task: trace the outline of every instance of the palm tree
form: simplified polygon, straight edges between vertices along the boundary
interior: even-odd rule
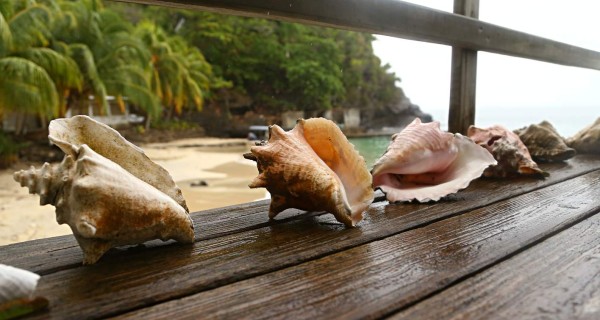
[[[180,37],[168,36],[162,29],[151,22],[145,21],[137,25],[136,33],[139,37],[148,47],[152,53],[151,66],[151,84],[153,90],[167,110],[169,119],[175,113],[180,114],[184,107],[190,107],[195,106],[197,110],[202,110],[204,98],[211,87],[212,69],[198,49],[190,46]]]
[[[32,1],[28,2],[0,1],[0,75],[0,115],[9,112],[18,112],[17,134],[21,133],[23,113],[39,115],[43,121],[48,117],[58,116],[63,103],[62,94],[63,90],[79,89],[81,85],[81,75],[74,61],[67,55],[62,54],[47,47],[50,43],[52,35],[50,31],[54,18],[55,12],[52,7]]]
[[[117,96],[117,101],[122,102],[124,97],[147,113],[147,117],[160,113],[160,105],[150,86],[149,76],[145,70],[150,56],[144,44],[133,36],[133,28],[129,23],[113,12],[103,9],[101,2],[97,0],[85,0],[83,1],[69,2],[65,1],[60,3],[65,18],[62,23],[57,25],[55,31],[55,37],[58,43],[68,44],[74,58],[84,75],[84,83],[82,93],[75,93],[70,96],[70,103],[88,103],[88,96],[93,95],[97,104],[106,107],[107,103],[105,98],[107,94]]]

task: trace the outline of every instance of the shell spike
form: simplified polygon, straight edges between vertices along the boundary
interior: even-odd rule
[[[268,185],[268,183],[264,175],[262,174],[260,174],[256,177],[255,177],[249,185],[250,188],[266,188]]]

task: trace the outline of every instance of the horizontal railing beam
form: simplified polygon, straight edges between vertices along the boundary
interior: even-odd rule
[[[117,0],[127,2],[166,6],[185,9],[210,11],[219,13],[272,19],[345,29],[422,41],[531,59],[565,65],[600,70],[600,53],[491,24],[467,17],[396,0],[221,0]]]

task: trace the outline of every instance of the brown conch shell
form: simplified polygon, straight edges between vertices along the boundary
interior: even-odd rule
[[[487,177],[506,177],[518,174],[545,177],[549,175],[539,168],[537,164],[532,159],[527,148],[515,133],[499,125],[496,125],[485,129],[470,126],[468,130],[468,135],[474,142],[487,149],[494,157],[499,164],[491,166],[484,171],[483,175]]]
[[[578,152],[584,154],[600,154],[600,116],[595,122],[580,131],[572,137],[567,140],[567,144]]]
[[[321,118],[299,119],[295,127],[287,133],[276,124],[269,128],[270,139],[267,144],[251,147],[251,153],[245,155],[246,158],[256,161],[259,174],[250,184],[250,188],[265,187],[271,194],[269,217],[274,218],[278,213],[290,208],[312,211],[324,211],[334,214],[335,218],[347,226],[354,226],[362,219],[362,215],[374,198],[374,194],[371,184],[371,177],[366,167],[365,161],[348,141],[344,135],[332,121]]]
[[[432,201],[437,201],[442,197],[456,192],[467,187],[471,181],[479,177],[487,167],[496,163],[491,154],[464,136],[441,131],[439,122],[421,123],[420,118],[416,119],[399,133],[392,136],[392,140],[385,153],[375,164],[372,171],[374,187],[378,187],[386,194],[386,198],[391,202],[416,200],[421,202]]]
[[[533,124],[527,127],[520,129],[514,131],[525,145],[530,153],[533,160],[541,162],[553,162],[564,161],[573,157],[577,152],[573,149],[568,147],[563,139],[558,133],[556,129],[548,121],[543,121],[538,124]]]
[[[79,116],[75,119],[63,119],[53,120],[50,125],[50,141],[59,141],[59,145],[67,154],[61,163],[52,165],[46,163],[39,169],[33,168],[16,172],[13,178],[23,186],[28,186],[30,193],[40,194],[40,205],[50,204],[56,206],[56,217],[59,224],[65,223],[69,225],[84,254],[84,264],[93,264],[110,248],[123,245],[137,244],[154,239],[172,239],[189,244],[194,240],[193,224],[182,198],[178,199],[180,192],[166,171],[149,160],[140,149],[130,144],[115,131],[87,117]],[[119,162],[113,161],[91,148],[90,144],[95,146],[102,152],[118,152],[130,154],[110,155]],[[146,167],[139,168],[132,173],[124,168],[135,164]],[[62,130],[75,130],[78,132],[66,133]],[[147,181],[154,183],[165,183],[165,185],[153,185]],[[120,164],[130,161],[125,167]]]

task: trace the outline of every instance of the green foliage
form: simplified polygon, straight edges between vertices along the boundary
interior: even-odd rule
[[[322,28],[276,21],[220,15],[206,12],[176,11],[153,8],[146,8],[147,16],[153,17],[167,31],[176,32],[200,49],[217,75],[232,81],[235,90],[251,96],[255,109],[276,112],[295,109],[317,112],[334,107],[370,109],[379,109],[396,102],[401,96],[401,91],[396,86],[397,77],[389,71],[389,66],[381,66],[381,61],[374,55],[371,43],[375,38],[371,35],[334,29]]]
[[[0,168],[6,167],[17,160],[19,150],[23,148],[24,145],[16,142],[9,136],[1,132],[0,133]]]
[[[169,58],[165,60],[165,65],[177,66],[156,71],[153,59],[160,50],[161,43],[146,43],[136,36],[137,28],[115,11],[104,7],[102,1],[94,0],[70,1],[66,0],[22,1],[0,0],[0,92],[0,114],[9,111],[17,111],[50,117],[63,116],[70,106],[88,104],[90,95],[94,97],[94,102],[104,110],[108,110],[107,95],[115,95],[120,102],[127,96],[127,101],[153,118],[159,118],[163,110],[161,104],[163,93],[154,87],[154,76],[159,73],[168,86],[172,99],[163,105],[167,108],[175,107],[179,111],[185,107],[193,106],[200,109],[205,98],[210,96],[210,89],[228,85],[225,81],[213,77],[211,68],[197,48],[190,47],[184,39],[164,34],[160,40],[169,46]],[[172,75],[164,74],[173,70],[179,72]],[[162,32],[157,29],[149,32]]]
[[[0,87],[0,110],[11,111],[23,111],[33,113],[42,113],[51,116],[56,115],[58,108],[58,95],[54,83],[48,74],[43,68],[32,62],[26,59],[18,57],[7,57],[0,59]]]
[[[88,104],[91,95],[98,106],[108,108],[107,95],[113,95],[121,102],[125,99],[156,121],[191,109],[202,110],[207,99],[224,100],[231,96],[249,98],[255,111],[275,113],[288,110],[305,110],[311,115],[333,108],[356,108],[376,110],[396,102],[403,94],[395,85],[398,79],[373,53],[371,35],[262,19],[241,18],[204,12],[171,10],[163,8],[109,3],[105,4],[99,0],[32,0],[22,1],[0,0],[0,112],[19,111],[50,118],[64,115],[69,106]]]

